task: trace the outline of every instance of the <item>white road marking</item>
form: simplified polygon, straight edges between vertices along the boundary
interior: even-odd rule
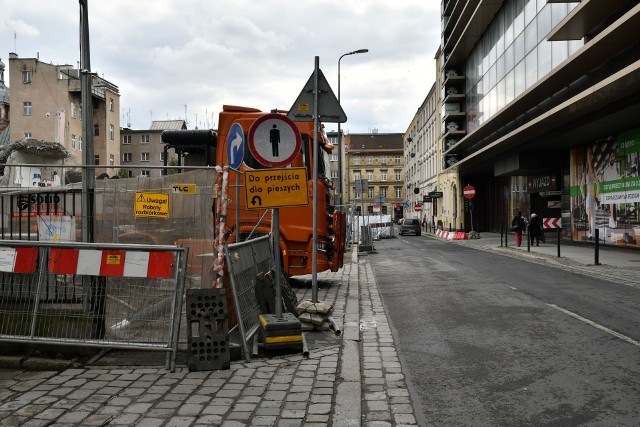
[[[547,304],[551,307],[559,311],[577,319],[592,326],[605,332],[616,337],[633,345],[640,347],[640,342],[633,339],[610,329],[583,317],[577,314],[560,307],[553,304]]]

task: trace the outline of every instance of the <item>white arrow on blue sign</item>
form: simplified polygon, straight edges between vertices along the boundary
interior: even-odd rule
[[[244,137],[244,133],[241,125],[234,122],[230,128],[227,140],[227,158],[230,169],[238,169],[243,160],[244,154],[244,146],[245,142]]]

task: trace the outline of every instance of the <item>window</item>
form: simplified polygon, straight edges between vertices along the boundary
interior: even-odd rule
[[[94,164],[96,165],[100,165],[100,159],[99,155],[95,155],[94,158]]]
[[[140,176],[147,177],[151,176],[150,175],[150,171],[148,170],[141,170]]]
[[[142,134],[141,137],[141,143],[149,143],[149,135],[147,134]]]
[[[381,171],[381,181],[387,181],[387,172],[388,171],[385,170]]]
[[[360,165],[360,157],[358,156],[354,156],[354,165]]]
[[[82,141],[82,137],[80,135],[79,142],[79,150],[82,151],[82,147],[83,143]]]
[[[26,132],[24,132],[24,138],[32,138],[32,133],[28,131]]]
[[[381,164],[386,164],[387,162],[387,157],[388,156],[384,155],[382,156],[381,157]]]
[[[400,187],[395,187],[395,198],[399,198],[398,199],[402,198],[402,188]]]
[[[141,161],[144,162],[148,162],[149,160],[149,153],[147,152],[142,152],[141,155]]]
[[[331,178],[335,178],[335,179],[339,178],[338,173],[338,171],[333,171],[332,169],[331,174]]]
[[[396,155],[395,159],[395,163],[398,164],[402,163],[401,162],[401,157],[400,155]]]
[[[94,126],[94,136],[99,136],[99,126],[100,125],[96,124]]]
[[[397,170],[395,172],[395,179],[396,181],[400,181],[401,179],[401,171]]]
[[[22,83],[25,84],[31,83],[31,71],[29,70],[25,70],[23,71],[22,72]]]
[[[372,165],[373,163],[373,156],[369,155],[367,157],[367,163],[368,165]]]
[[[110,166],[114,166],[115,158],[113,154],[110,154],[109,157],[109,164]]]
[[[72,118],[76,118],[77,114],[77,109],[76,104],[72,102],[71,105],[71,116]]]
[[[367,193],[367,198],[369,198],[369,199],[373,198],[373,188],[368,188]]]
[[[73,134],[71,136],[71,147],[72,149],[76,149],[76,136],[77,135]]]
[[[26,116],[31,116],[32,114],[32,103],[27,101],[23,102],[23,115]]]
[[[329,160],[332,162],[337,162],[338,160],[338,155],[336,154],[330,154],[330,156]]]
[[[131,135],[122,135],[122,144],[131,144]]]
[[[123,153],[122,156],[122,161],[125,162],[131,162],[132,160],[132,153]]]
[[[109,103],[109,109],[112,113],[114,110],[114,99],[112,98],[110,98]]]
[[[355,173],[354,171],[354,180],[360,180],[361,178],[361,173],[360,171],[356,171]]]
[[[381,187],[380,190],[380,195],[385,198],[387,197],[388,189],[387,187]]]
[[[114,126],[115,125],[111,124],[109,126],[109,137],[112,142],[113,142],[115,133]]]
[[[160,152],[160,161],[163,162],[164,162],[164,152]]]
[[[373,181],[373,173],[372,171],[368,171],[366,172],[367,178],[367,180],[372,181]]]

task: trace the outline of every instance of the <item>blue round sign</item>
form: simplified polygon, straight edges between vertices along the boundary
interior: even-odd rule
[[[230,128],[227,138],[227,160],[230,168],[234,169],[238,169],[243,160],[244,154],[244,147],[245,143],[243,130],[241,125],[237,123],[233,123]]]

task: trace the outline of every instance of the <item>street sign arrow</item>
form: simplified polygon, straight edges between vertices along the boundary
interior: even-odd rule
[[[244,133],[241,125],[237,123],[233,123],[229,131],[227,139],[227,156],[229,167],[233,169],[238,169],[242,162],[243,161],[245,144],[244,137]]]
[[[561,228],[561,219],[560,217],[557,217],[553,218],[543,218],[543,227],[546,229],[552,229]]]

